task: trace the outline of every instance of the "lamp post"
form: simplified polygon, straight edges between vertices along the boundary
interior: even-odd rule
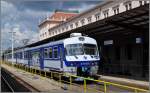
[[[12,48],[11,46],[12,50],[11,48],[12,52],[12,62],[11,60],[12,64],[13,67],[14,55],[14,34],[17,32],[14,32],[14,28],[11,32],[8,33],[11,33],[12,37],[11,39],[12,43]]]

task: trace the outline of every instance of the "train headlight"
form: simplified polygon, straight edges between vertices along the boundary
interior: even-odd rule
[[[93,65],[94,65],[93,61],[92,64]]]

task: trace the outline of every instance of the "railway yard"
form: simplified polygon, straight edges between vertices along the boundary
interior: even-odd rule
[[[149,24],[149,0],[116,0],[112,1],[108,0],[100,2],[94,7],[83,12],[79,13],[75,11],[63,10],[56,9],[52,15],[47,15],[45,19],[43,18],[41,22],[39,21],[38,25],[39,31],[38,35],[39,40],[35,42],[30,42],[26,39],[22,40],[24,44],[17,47],[15,45],[16,40],[14,39],[18,36],[15,36],[17,29],[11,30],[12,39],[11,42],[11,48],[3,49],[0,61],[1,69],[1,92],[36,92],[59,93],[150,93],[149,82]],[[34,5],[39,6],[36,2],[30,2]],[[23,4],[25,2],[20,2]],[[18,3],[16,6],[20,4]],[[26,3],[30,5],[30,3]]]

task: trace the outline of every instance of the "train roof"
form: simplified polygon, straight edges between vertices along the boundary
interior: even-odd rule
[[[35,48],[45,47],[49,45],[49,46],[58,44],[62,44],[64,40],[63,38],[63,40],[55,41],[50,42],[45,44],[40,45],[35,47],[36,46],[32,47],[26,47],[26,50],[37,49]]]

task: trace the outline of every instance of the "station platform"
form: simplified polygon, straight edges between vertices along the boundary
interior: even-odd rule
[[[117,77],[109,76],[102,75],[98,75],[100,80],[106,80],[104,81],[114,82],[120,84],[126,85],[129,86],[127,85],[131,86],[145,89],[149,90],[150,87],[149,86],[150,83],[147,81],[148,82],[144,81],[136,80],[124,78]]]
[[[7,66],[9,65],[2,64],[1,67],[5,69],[11,73],[15,76],[22,79],[23,81],[29,84],[33,87],[42,92],[55,93],[78,93],[76,90],[75,92],[71,90],[65,90],[61,88],[60,83],[55,81],[56,80],[46,78],[38,75],[32,74],[28,72],[22,71],[24,70],[17,69],[13,67]]]
[[[136,92],[134,93],[145,91],[149,91],[148,84],[149,86],[148,82],[140,81],[133,80],[120,78],[116,77],[107,76],[99,75],[99,80],[94,80],[89,78],[85,78],[83,83],[81,84],[76,84],[71,81],[72,83],[67,84],[53,79],[51,79],[48,77],[44,77],[44,76],[32,73],[32,71],[30,72],[27,71],[22,69],[17,68],[13,66],[11,66],[7,64],[1,64],[1,67],[7,70],[15,76],[20,78],[24,81],[29,84],[36,89],[42,92],[57,93],[102,93],[123,92],[127,93],[128,92]],[[92,81],[93,83],[88,84],[87,81]],[[61,81],[63,81],[62,79]]]

